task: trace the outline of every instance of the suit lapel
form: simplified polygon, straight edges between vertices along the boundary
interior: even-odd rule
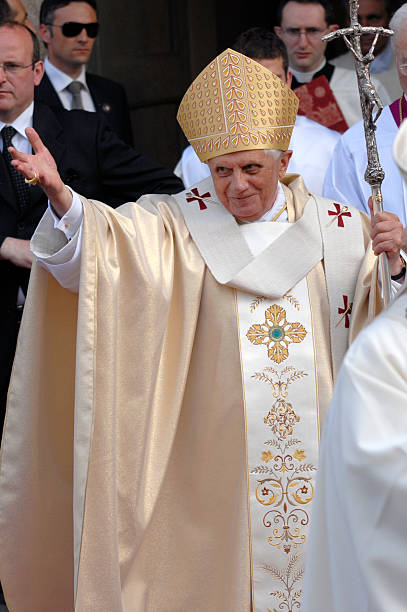
[[[86,80],[89,90],[97,111],[107,115],[112,111],[111,104],[105,98],[105,92],[101,90],[97,83],[93,78],[93,74],[86,73]]]
[[[0,198],[1,202],[14,209],[18,210],[18,204],[13,186],[8,169],[7,170],[6,162],[2,154],[0,154]]]
[[[39,86],[35,87],[34,94],[34,99],[36,102],[40,102],[48,106],[59,110],[63,110],[63,106],[59,97],[51,82],[46,73],[44,75]]]

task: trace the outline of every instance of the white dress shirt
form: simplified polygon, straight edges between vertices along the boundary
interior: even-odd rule
[[[96,110],[93,100],[86,82],[86,77],[85,66],[83,66],[80,75],[74,79],[54,66],[47,57],[44,62],[45,71],[60,99],[63,106],[66,110],[71,110],[73,97],[71,93],[66,88],[74,80],[82,83],[83,87],[81,91],[81,97],[84,111],[95,112]]]
[[[5,123],[0,120],[0,131],[7,125],[12,126],[17,132],[12,139],[12,145],[17,149],[25,153],[31,153],[31,145],[26,136],[25,131],[26,127],[32,127],[33,123],[33,117],[34,103],[32,102],[17,118],[11,123]],[[3,141],[0,137],[0,148],[3,152]]]

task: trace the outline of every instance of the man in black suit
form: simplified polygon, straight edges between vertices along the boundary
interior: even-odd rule
[[[78,108],[103,113],[114,131],[127,143],[133,144],[132,131],[126,94],[122,86],[113,81],[85,71],[86,64],[89,60],[99,29],[96,0],[43,0],[40,11],[40,35],[48,51],[48,56],[45,60],[45,74],[36,92],[36,99],[56,109],[68,109]]]
[[[29,246],[29,240],[47,205],[47,199],[41,189],[34,185],[16,185],[11,166],[7,157],[7,147],[10,143],[29,152],[31,147],[25,135],[25,128],[32,125],[39,133],[60,167],[65,181],[72,189],[91,198],[109,202],[115,207],[126,201],[134,201],[144,193],[175,193],[184,189],[181,181],[165,168],[159,166],[121,141],[107,124],[105,118],[97,113],[89,113],[80,110],[56,112],[38,102],[33,103],[34,88],[41,80],[44,68],[39,58],[39,44],[34,34],[23,25],[7,22],[0,26],[0,143],[3,153],[0,157],[0,283],[2,296],[0,303],[0,429],[2,423],[8,384],[18,330],[19,309],[17,304],[27,288],[32,258]],[[15,133],[8,134],[3,128],[13,128]],[[21,195],[20,190],[29,191]]]

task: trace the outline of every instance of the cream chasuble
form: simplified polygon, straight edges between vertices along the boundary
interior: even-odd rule
[[[285,189],[290,222],[279,237],[269,234],[257,254],[249,235],[218,203],[210,179],[177,196],[146,196],[117,210],[84,200],[84,222],[79,296],[64,291],[46,271],[35,265],[17,350],[3,440],[0,479],[0,573],[11,612],[186,612],[246,612],[278,609],[282,602],[298,600],[318,448],[318,428],[330,399],[334,375],[348,343],[378,307],[373,270],[374,262],[364,221],[358,211],[309,195],[298,177],[288,177]],[[46,213],[32,242],[51,266],[70,258],[76,239],[67,244]]]

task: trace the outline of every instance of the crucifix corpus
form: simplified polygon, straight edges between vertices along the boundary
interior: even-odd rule
[[[379,36],[391,36],[394,31],[380,27],[362,27],[358,21],[359,0],[349,0],[350,14],[350,26],[325,35],[322,39],[328,42],[336,38],[342,37],[349,50],[353,54],[358,83],[364,127],[368,162],[364,177],[366,182],[371,186],[374,212],[383,211],[383,205],[381,187],[385,174],[380,164],[375,135],[376,127],[376,122],[382,111],[383,106],[370,77],[370,64],[373,60],[375,47]],[[385,306],[389,304],[391,292],[391,280],[387,256],[383,252],[380,256],[380,265],[383,290],[383,298]],[[363,55],[361,50],[360,37],[365,34],[375,35],[368,53]]]

